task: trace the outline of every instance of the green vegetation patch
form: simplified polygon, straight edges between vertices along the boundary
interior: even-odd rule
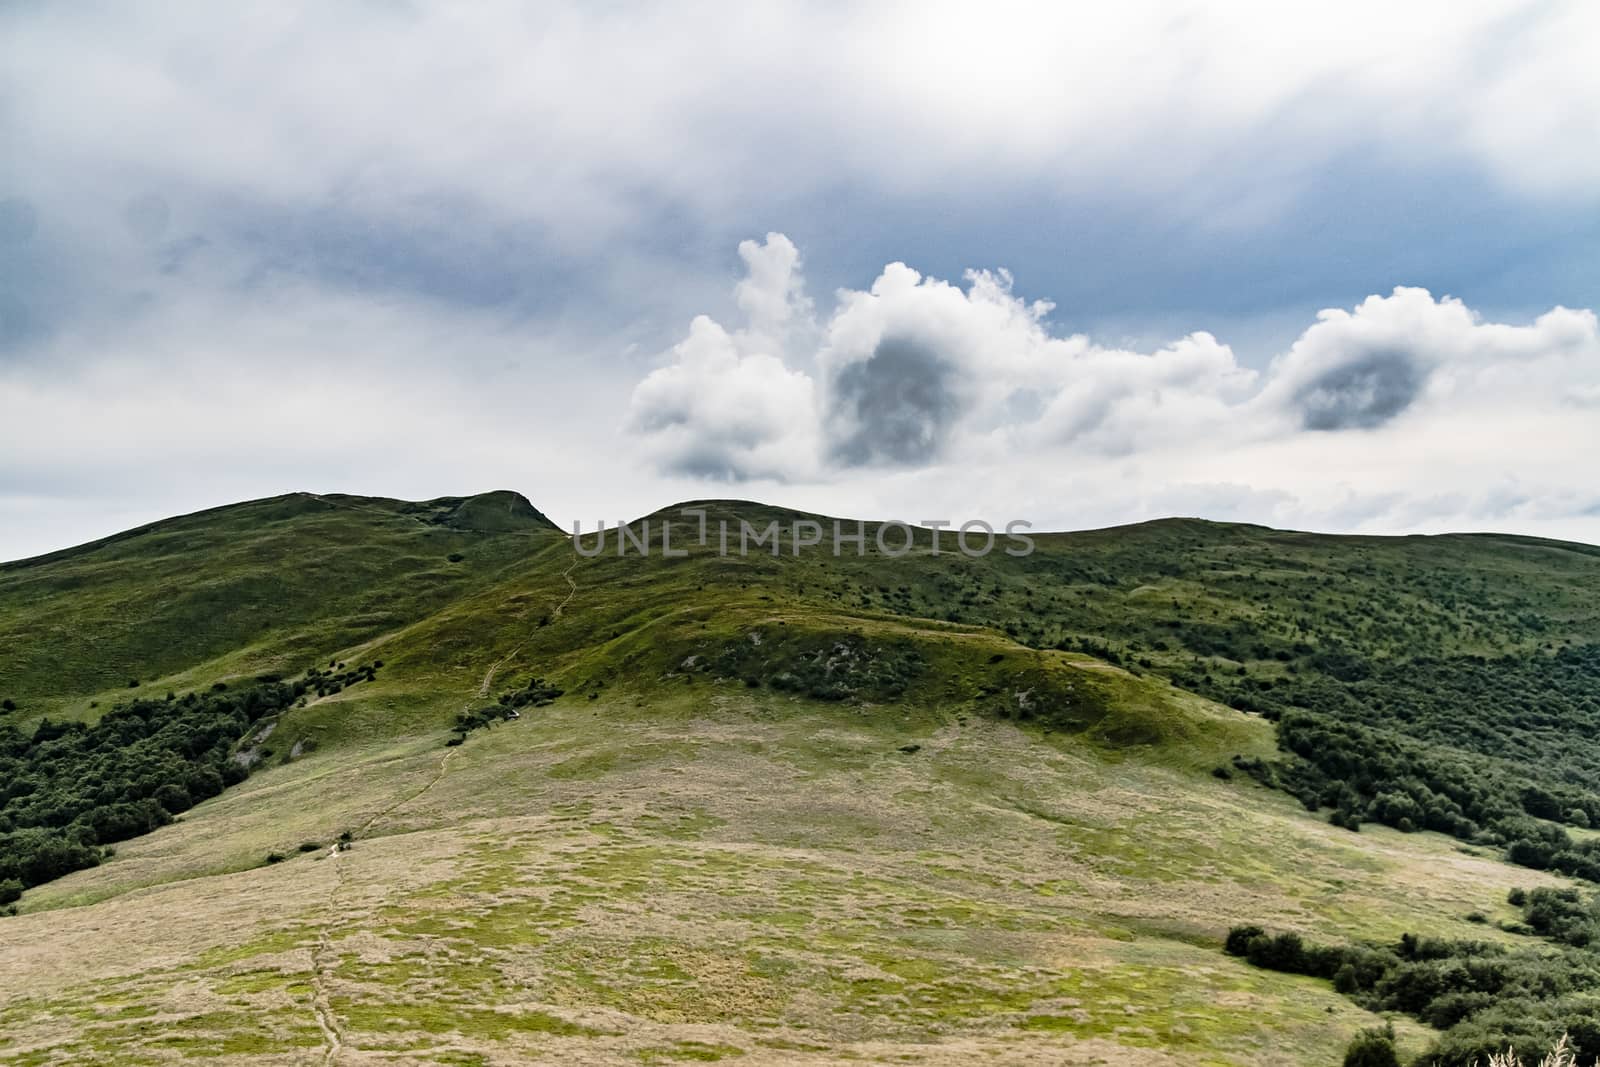
[[[1511,1047],[1538,1060],[1565,1039],[1579,1067],[1593,1067],[1600,1055],[1600,897],[1583,902],[1575,891],[1541,889],[1512,896],[1523,903],[1523,930],[1539,933],[1558,944],[1509,945],[1479,941],[1426,938],[1406,934],[1395,944],[1326,946],[1308,943],[1296,933],[1271,934],[1256,925],[1233,928],[1224,949],[1260,968],[1329,980],[1335,989],[1371,1011],[1406,1013],[1443,1033],[1435,1048],[1417,1060],[1418,1067],[1475,1067]],[[1383,1039],[1363,1034],[1356,1046],[1382,1046]]]
[[[235,747],[260,721],[288,709],[330,676],[315,670],[293,684],[268,679],[234,692],[219,682],[208,691],[158,699],[137,699],[113,709],[94,723],[43,720],[29,733],[0,721],[0,905],[15,899],[23,890],[102,861],[104,846],[149,832],[248,776],[252,760],[234,755]],[[370,667],[338,676],[340,684],[372,677]]]

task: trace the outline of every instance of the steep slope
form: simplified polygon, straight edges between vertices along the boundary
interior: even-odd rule
[[[1227,926],[1253,920],[1334,940],[1350,924],[1384,935],[1479,933],[1463,916],[1478,910],[1501,918],[1507,888],[1543,881],[1429,839],[1338,832],[1283,800],[1003,722],[794,700],[727,683],[659,700],[567,700],[444,749],[437,744],[325,752],[264,772],[173,826],[122,846],[115,861],[40,889],[32,911],[0,925],[9,996],[0,1011],[0,1057],[156,1062],[177,1052],[254,1063],[383,1062],[667,1062],[718,1057],[770,1064],[907,1058],[927,1062],[1326,1065],[1351,1033],[1374,1020],[1319,983],[1255,970],[1216,951]],[[356,833],[353,850],[331,857],[327,847],[343,829]],[[222,860],[254,869],[200,876]],[[1424,1035],[1402,1023],[1410,1048],[1420,1052]],[[316,1025],[322,1005],[339,1051]],[[260,867],[270,849],[291,858]]]

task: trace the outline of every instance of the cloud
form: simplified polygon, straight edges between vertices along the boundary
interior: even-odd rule
[[[204,257],[110,321],[89,317],[39,343],[26,360],[0,360],[0,559],[22,558],[188,511],[299,490],[385,495],[417,500],[514,486],[563,519],[617,514],[661,487],[615,461],[615,389],[584,377],[582,359],[597,343],[594,337],[530,328],[504,315],[286,282],[240,288],[222,260]]]
[[[1398,287],[1389,298],[1371,296],[1352,312],[1329,308],[1319,313],[1318,322],[1303,333],[1284,356],[1274,362],[1262,406],[1276,407],[1306,430],[1316,431],[1369,430],[1378,428],[1404,413],[1419,398],[1435,368],[1450,359],[1465,357],[1463,341],[1470,341],[1475,322],[1471,312],[1459,301],[1436,302],[1424,289]]]
[[[1230,348],[1205,331],[1198,331],[1148,354],[1098,346],[1082,340],[1068,373],[1038,421],[1038,433],[1046,442],[1071,444],[1105,455],[1122,455],[1153,446],[1205,439],[1237,432],[1235,408],[1253,391],[1257,373],[1238,364]]]
[[[890,263],[867,290],[840,290],[831,316],[816,322],[790,241],[770,234],[764,246],[741,245],[748,275],[734,290],[746,324],[730,330],[703,317],[633,393],[627,425],[650,441],[653,456],[661,469],[731,478],[796,478],[833,468],[923,467],[963,454],[1000,455],[1070,443],[1092,453],[1115,455],[1225,427],[1252,389],[1256,373],[1238,365],[1230,348],[1200,331],[1149,354],[1103,347],[1080,335],[1056,336],[1047,320],[1054,305],[1017,296],[1009,272],[970,271],[963,287]],[[777,344],[772,324],[782,321],[786,340]]]
[[[758,345],[781,346],[789,337],[794,329],[807,327],[812,311],[812,304],[805,292],[799,251],[786,235],[768,232],[763,243],[747,240],[740,243],[738,251],[748,274],[734,289],[735,301],[749,323],[749,331]]]
[[[937,348],[908,337],[888,337],[880,340],[866,359],[848,363],[834,373],[829,396],[829,456],[848,466],[863,466],[876,464],[923,465],[941,457],[945,443],[964,406],[955,382],[956,369]]]
[[[784,360],[785,346],[804,343],[813,335],[812,304],[806,295],[799,252],[786,236],[770,232],[763,242],[743,241],[738,248],[746,273],[733,292],[745,324],[731,331],[704,314],[693,319],[687,336],[667,353],[668,363],[648,374],[631,392],[624,428],[646,439],[652,462],[660,471],[718,480],[790,479],[814,472],[817,452],[815,386],[809,374],[789,369]]]
[[[1334,218],[1371,239],[1393,228],[1345,209],[1365,198],[1486,189],[1504,195],[1476,212],[1501,216],[1509,235],[1527,220],[1562,229],[1565,257],[1545,273],[1587,281],[1593,244],[1569,220],[1592,217],[1600,182],[1599,79],[1589,53],[1600,13],[1591,3],[1353,3],[1319,15],[1267,3],[1195,8],[929,4],[720,6],[683,10],[487,0],[465,16],[451,5],[275,5],[270,13],[194,3],[177,19],[138,5],[5,6],[0,31],[12,43],[0,137],[13,160],[0,191],[36,215],[41,236],[32,253],[0,259],[0,274],[18,278],[30,334],[84,312],[53,290],[115,303],[156,267],[122,250],[186,232],[251,248],[266,269],[299,270],[327,284],[442,290],[460,300],[559,299],[587,286],[634,308],[673,285],[697,238],[804,220],[842,245],[907,253],[900,240],[947,246],[963,226],[969,252],[989,258],[997,224],[1031,233],[1035,272],[1053,261],[1088,294],[1149,301],[1142,279],[1245,273],[1261,258],[1270,284],[1232,287],[1263,295],[1290,285],[1274,267],[1296,256],[1300,278],[1340,255],[1306,256],[1292,240]],[[1419,245],[1440,245],[1440,271],[1460,261],[1456,217],[1430,221]],[[1352,285],[1390,284],[1387,256],[1359,243]],[[648,286],[613,277],[611,260],[639,257],[658,268]],[[1239,233],[1238,255],[1191,263],[1188,251]],[[1309,220],[1273,244],[1261,232],[1300,210]],[[1505,273],[1504,256],[1492,233],[1473,257]],[[1514,208],[1549,203],[1556,207],[1529,220]],[[1282,299],[1233,295],[1214,282],[1213,300]]]
[[[739,480],[766,478],[825,488],[833,511],[856,489],[873,515],[895,506],[969,515],[985,502],[1079,526],[1176,512],[1284,525],[1361,530],[1539,528],[1571,536],[1594,505],[1588,458],[1600,450],[1600,429],[1587,406],[1600,396],[1600,322],[1591,311],[1555,308],[1522,325],[1487,321],[1459,300],[1404,286],[1349,308],[1325,310],[1262,372],[1243,367],[1227,344],[1201,330],[1143,352],[1059,331],[1050,301],[1024,299],[1005,271],[969,271],[960,286],[891,262],[866,289],[837,291],[831,310],[818,311],[807,297],[793,244],[771,234],[763,245],[742,247],[748,277],[734,290],[744,319],[731,330],[703,316],[634,391],[629,422],[658,466],[670,473]]]
[[[1292,400],[1302,415],[1305,427],[1312,430],[1369,429],[1382,425],[1408,408],[1420,392],[1425,380],[1425,371],[1411,353],[1403,349],[1367,351],[1358,357],[1324,369],[1296,389]]]
[[[687,336],[669,352],[671,363],[648,374],[633,390],[624,424],[628,430],[643,437],[655,466],[663,471],[728,481],[764,478],[785,479],[811,470],[814,462],[815,406],[813,381],[804,373],[790,370],[779,356],[751,347],[760,343],[761,334],[730,332],[705,315],[693,320]]]
[[[1534,189],[1590,190],[1600,179],[1592,103],[1600,89],[1588,52],[1598,21],[1587,3],[1390,4],[1361,0],[1319,15],[1264,2],[1211,10],[1144,5],[1047,11],[1018,1],[980,10],[958,3],[896,3],[857,8],[789,2],[752,9],[730,3],[685,13],[554,2],[536,12],[508,0],[478,4],[468,16],[445,4],[338,8],[291,2],[264,13],[190,4],[180,20],[138,6],[15,10],[5,16],[14,77],[31,88],[14,117],[28,144],[58,158],[86,152],[157,179],[164,170],[293,198],[340,184],[397,205],[438,182],[468,176],[484,196],[574,233],[634,216],[639,176],[691,199],[743,186],[808,187],[820,177],[872,173],[901,186],[942,184],[956,170],[1041,169],[1070,182],[1101,175],[1179,191],[1225,153],[1295,117],[1298,157],[1266,162],[1284,172],[1373,143],[1403,155],[1423,146],[1468,157],[1506,183]],[[350,65],[353,43],[362,43],[360,68]]]
[[[1486,322],[1457,298],[1435,299],[1426,289],[1397,286],[1389,296],[1370,296],[1351,311],[1328,308],[1273,366],[1261,400],[1263,409],[1278,408],[1305,429],[1315,431],[1374,430],[1402,416],[1435,390],[1441,400],[1547,391],[1583,377],[1586,361],[1592,377],[1600,347],[1600,333],[1593,312],[1554,308],[1526,326]]]
[[[1572,387],[1565,396],[1568,402],[1574,406],[1581,407],[1600,407],[1600,383],[1589,385]]]
[[[1008,274],[970,273],[966,289],[923,275],[899,262],[887,265],[867,291],[840,290],[835,313],[821,329],[823,340],[816,361],[821,377],[825,420],[822,430],[830,459],[848,466],[923,465],[937,461],[958,445],[957,437],[966,425],[995,424],[996,408],[1021,402],[1016,393],[1034,383],[1029,372],[1037,369],[1040,322],[1049,309],[1047,304],[1028,305],[1011,294]]]

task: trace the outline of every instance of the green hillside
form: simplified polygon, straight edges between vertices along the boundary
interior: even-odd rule
[[[167,520],[80,547],[0,566],[0,699],[11,699],[29,713],[87,715],[89,705],[172,687],[258,673],[302,668],[320,657],[428,616],[561,541],[553,525],[517,493],[499,492],[416,503],[335,495],[292,494]]]
[[[0,1004],[0,1062],[166,1061],[184,1054],[252,1062],[669,1062],[673,1060],[1333,1064],[1354,1032],[1381,1020],[1311,971],[1284,973],[1220,952],[1228,929],[1247,922],[1333,944],[1425,936],[1548,952],[1506,893],[1588,875],[1600,805],[1592,790],[1600,753],[1600,548],[1507,537],[1345,538],[1185,520],[1037,538],[1033,555],[968,557],[920,532],[906,555],[829,546],[832,519],[735,501],[704,501],[709,543],[676,507],[647,518],[653,555],[581,554],[516,493],[418,503],[300,494],[175,519],[92,545],[0,567],[0,694],[18,706],[0,718],[0,759],[14,760],[1,829],[116,849],[95,867],[31,885],[0,932],[0,961],[29,978]],[[212,763],[232,784],[216,796],[200,775],[186,803],[165,813],[135,766],[169,766],[173,757]],[[1420,1055],[1457,1021],[1394,1011],[1402,1052]],[[1600,1008],[1553,999],[1514,1014],[1546,1029]],[[204,754],[188,754],[171,722],[214,722]],[[739,523],[778,528],[779,544],[737,551]],[[92,751],[100,793],[76,786],[69,768]],[[733,552],[717,552],[719,521],[733,529]],[[662,558],[662,522],[684,557]],[[793,552],[816,523],[824,544]],[[90,821],[117,834],[83,843]],[[140,812],[158,829],[129,838]]]

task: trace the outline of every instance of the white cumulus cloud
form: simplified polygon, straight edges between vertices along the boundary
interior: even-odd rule
[[[795,269],[792,244],[780,236],[763,247],[747,242],[740,249],[752,273],[738,288],[738,301],[751,323],[747,330],[730,331],[704,314],[693,319],[687,336],[670,350],[670,363],[651,373],[633,389],[627,419],[628,428],[646,437],[655,463],[664,470],[717,479],[790,478],[812,471],[816,418],[813,380],[805,373],[788,369],[780,353],[765,347],[781,336],[796,305],[786,277]]]
[[[1371,295],[1352,311],[1328,308],[1273,366],[1263,403],[1280,408],[1308,430],[1375,429],[1432,396],[1443,402],[1490,397],[1503,402],[1517,395],[1538,398],[1595,372],[1600,339],[1594,312],[1554,308],[1526,327],[1486,322],[1457,298],[1434,298],[1426,289],[1397,287],[1389,297]]]
[[[1524,324],[1489,322],[1458,299],[1403,286],[1345,309],[1325,309],[1263,373],[1242,366],[1229,345],[1200,330],[1146,352],[1106,345],[1056,329],[1050,301],[1023,299],[1005,271],[970,271],[960,286],[891,262],[865,290],[839,290],[831,310],[819,315],[806,295],[794,245],[777,234],[740,248],[748,274],[734,291],[745,322],[729,329],[703,315],[634,391],[628,420],[660,470],[679,475],[840,485],[867,479],[891,496],[896,485],[944,500],[963,492],[982,500],[1021,471],[1031,472],[1008,491],[1013,499],[1046,484],[1075,484],[1105,514],[1122,514],[1113,501],[1119,491],[1154,508],[1184,506],[1270,521],[1357,526],[1492,525],[1495,516],[1545,524],[1580,519],[1600,506],[1585,459],[1600,453],[1600,427],[1590,412],[1600,392],[1600,322],[1592,311],[1557,307]]]

